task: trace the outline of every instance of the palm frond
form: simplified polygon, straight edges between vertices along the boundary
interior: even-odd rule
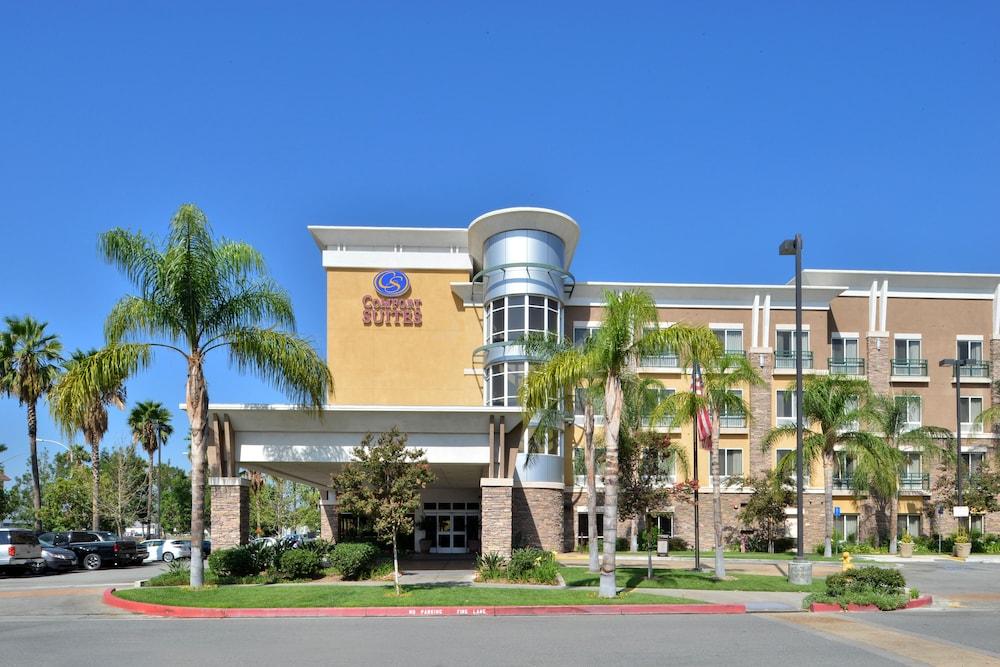
[[[301,405],[319,408],[324,404],[333,383],[328,367],[308,341],[296,335],[271,329],[248,327],[231,332],[226,338],[231,363],[240,370],[254,372]]]

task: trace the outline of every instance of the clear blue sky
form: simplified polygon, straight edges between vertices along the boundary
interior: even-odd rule
[[[324,286],[319,254],[304,228],[310,224],[464,226],[482,211],[514,205],[541,205],[567,211],[584,230],[573,271],[583,279],[636,281],[785,282],[792,267],[776,256],[777,241],[800,230],[805,236],[807,267],[996,272],[1000,227],[1000,5],[992,2],[782,3],[625,3],[543,2],[231,3],[5,3],[0,16],[0,185],[4,245],[0,267],[0,314],[30,314],[48,321],[69,348],[98,346],[105,313],[128,286],[95,255],[97,234],[115,225],[162,233],[178,204],[193,200],[205,210],[218,233],[251,242],[264,252],[274,275],[293,294],[301,330],[323,346]],[[184,367],[164,355],[155,369],[129,384],[130,400],[157,399],[175,408],[183,399]],[[208,368],[212,401],[282,401],[280,394],[217,363]],[[25,414],[13,399],[0,399],[0,441],[10,445],[8,473],[24,471]],[[123,414],[115,413],[107,440],[110,445],[127,440]],[[184,442],[176,435],[164,454],[183,461]],[[43,407],[39,436],[59,438]],[[183,435],[187,419],[175,409],[175,422]]]

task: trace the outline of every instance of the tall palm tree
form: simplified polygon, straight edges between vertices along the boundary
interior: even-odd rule
[[[128,424],[132,433],[134,443],[140,444],[149,457],[149,461],[147,477],[147,506],[146,511],[148,536],[152,518],[152,507],[154,454],[159,451],[166,443],[173,431],[171,423],[172,416],[170,412],[162,403],[155,401],[144,401],[136,404],[128,416]]]
[[[219,349],[228,352],[229,362],[239,370],[254,372],[299,402],[320,408],[333,382],[327,366],[308,341],[294,333],[294,316],[290,298],[267,274],[262,254],[246,243],[214,238],[205,215],[193,204],[182,204],[171,221],[168,235],[162,243],[138,233],[116,228],[100,236],[99,252],[134,284],[137,293],[123,297],[113,308],[105,322],[106,347],[82,364],[75,365],[65,383],[71,394],[86,394],[90,387],[125,378],[151,364],[154,351],[168,351],[180,355],[187,367],[185,406],[189,418],[192,450],[192,558],[189,581],[194,588],[203,585],[202,541],[204,536],[205,477],[209,398],[204,366],[207,355]]]
[[[854,460],[856,465],[854,483],[856,489],[874,484],[885,470],[896,470],[897,462],[894,454],[881,437],[860,429],[860,422],[864,414],[864,402],[871,392],[868,381],[833,375],[823,376],[811,376],[806,379],[803,395],[802,415],[805,426],[803,437],[803,460],[810,465],[818,460],[822,462],[824,473],[824,556],[832,556],[833,508],[833,476],[838,450],[842,448],[846,456]],[[787,424],[770,430],[762,443],[766,451],[779,442],[796,434],[795,424]],[[795,457],[785,456],[777,465],[782,472],[789,472]]]
[[[735,390],[745,387],[761,386],[765,383],[762,375],[747,359],[744,354],[728,354],[714,336],[688,352],[689,357],[701,369],[703,388],[701,397],[694,391],[678,392],[664,399],[654,412],[654,419],[669,416],[674,423],[696,422],[698,414],[707,409],[711,418],[710,471],[713,493],[713,512],[715,577],[722,580],[725,576],[719,442],[721,429],[721,418],[723,414],[739,414],[749,419],[750,406]]]
[[[32,494],[35,531],[41,530],[41,493],[37,449],[37,402],[47,395],[62,370],[62,346],[57,336],[46,332],[47,324],[28,316],[23,318],[5,317],[6,329],[0,333],[0,392],[17,398],[20,404],[27,407],[27,421],[32,477]]]
[[[87,351],[75,350],[65,364],[66,374],[54,385],[50,398],[50,407],[54,417],[61,425],[68,436],[80,430],[90,448],[92,477],[91,492],[91,530],[98,530],[100,517],[99,505],[100,489],[100,444],[108,429],[108,405],[122,409],[125,405],[126,391],[122,380],[116,378],[112,382],[100,385],[94,383],[86,393],[71,394],[62,390],[62,384],[75,366],[85,363],[96,354],[96,350]]]

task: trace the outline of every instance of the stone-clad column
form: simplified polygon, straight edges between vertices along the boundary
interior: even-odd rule
[[[490,479],[481,479],[481,527],[482,535],[481,546],[483,554],[498,553],[508,557],[511,553],[512,541],[512,480],[508,479],[504,480]]]
[[[749,473],[753,475],[762,474],[771,468],[772,453],[762,451],[762,445],[767,434],[773,425],[772,412],[774,389],[773,381],[774,359],[773,349],[769,348],[750,349],[748,360],[758,368],[764,380],[764,385],[749,388],[750,417],[749,422],[750,446],[749,455]]]
[[[566,550],[563,538],[564,504],[564,489],[562,484],[538,482],[515,487],[512,494],[512,531],[514,547],[530,546],[537,547],[547,551],[562,552]]]
[[[335,494],[331,491],[327,492],[321,492],[321,497],[319,501],[320,527],[320,537],[325,540],[336,543],[339,537],[338,533],[339,527],[338,513]]]
[[[211,535],[214,550],[247,544],[249,537],[249,480],[239,477],[210,477],[209,482],[211,489]]]
[[[891,363],[891,353],[888,333],[882,332],[869,332],[866,337],[867,357],[867,372],[868,380],[873,390],[878,393],[885,394],[889,393],[890,389]]]

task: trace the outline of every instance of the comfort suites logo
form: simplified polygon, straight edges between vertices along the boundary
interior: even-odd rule
[[[365,295],[362,299],[362,321],[365,326],[422,326],[421,299],[401,298],[408,293],[410,286],[409,277],[401,270],[385,270],[376,274],[373,280],[373,287],[379,296]]]

